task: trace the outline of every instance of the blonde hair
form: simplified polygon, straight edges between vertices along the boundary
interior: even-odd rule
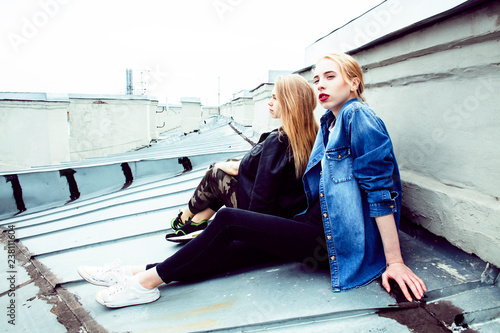
[[[314,117],[314,112],[317,102],[314,90],[308,82],[302,76],[295,74],[278,77],[275,86],[276,97],[281,109],[281,116],[283,124],[283,130],[288,137],[293,154],[296,174],[297,179],[301,178],[306,169],[310,154],[313,147],[318,129],[318,125]]]
[[[362,95],[364,88],[363,75],[361,67],[353,57],[347,54],[343,53],[332,52],[332,53],[327,54],[320,59],[320,61],[323,59],[328,59],[334,61],[340,68],[342,77],[346,82],[351,83],[356,77],[359,81],[359,84],[357,88],[354,92],[355,96],[361,101],[365,101],[365,99]]]

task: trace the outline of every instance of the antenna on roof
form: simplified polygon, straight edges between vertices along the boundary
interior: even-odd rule
[[[133,95],[133,78],[132,69],[128,68],[126,70],[126,87],[127,95]]]

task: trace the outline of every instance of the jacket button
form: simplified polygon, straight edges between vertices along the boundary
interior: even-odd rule
[[[327,237],[328,240],[331,240],[332,238],[331,234],[330,236],[329,234]]]
[[[322,193],[320,193],[320,197],[324,197],[324,194]]]
[[[342,155],[341,157],[341,154],[338,154],[338,158],[341,159]]]
[[[320,177],[322,175],[322,171],[320,171]]]
[[[335,259],[335,256],[332,256],[330,257],[331,261],[335,261],[336,257]]]
[[[395,206],[394,205],[390,205],[389,208],[393,209]]]
[[[325,213],[322,215],[326,218],[329,216],[327,215],[329,214]]]

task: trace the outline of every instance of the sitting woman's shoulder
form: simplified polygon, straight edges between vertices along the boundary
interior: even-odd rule
[[[280,129],[272,132],[271,133],[272,140],[274,140],[282,144],[284,144],[288,145],[289,143],[289,139],[285,131],[281,129]]]
[[[281,138],[283,138],[287,139],[286,133],[282,130],[278,129],[275,129],[269,132],[265,132],[261,134],[259,139],[258,143],[263,143],[261,142],[268,141],[277,140]]]
[[[269,132],[265,132],[261,134],[257,143],[261,143],[267,139],[268,137],[274,133],[275,134],[277,133],[278,129],[274,129],[274,130]]]

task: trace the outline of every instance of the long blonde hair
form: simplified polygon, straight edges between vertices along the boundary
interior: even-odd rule
[[[324,59],[328,59],[334,61],[340,68],[342,77],[346,82],[351,83],[355,77],[359,80],[358,88],[354,92],[356,97],[362,101],[365,101],[365,99],[362,95],[364,88],[363,75],[362,70],[360,66],[356,60],[351,56],[347,54],[343,53],[331,52],[322,57],[320,60]]]
[[[310,154],[313,147],[318,129],[318,125],[314,117],[314,110],[317,104],[315,93],[310,84],[302,76],[295,74],[278,77],[275,85],[276,97],[281,109],[281,116],[283,124],[283,130],[288,137],[293,154],[296,174],[297,179],[301,178],[306,169]]]

